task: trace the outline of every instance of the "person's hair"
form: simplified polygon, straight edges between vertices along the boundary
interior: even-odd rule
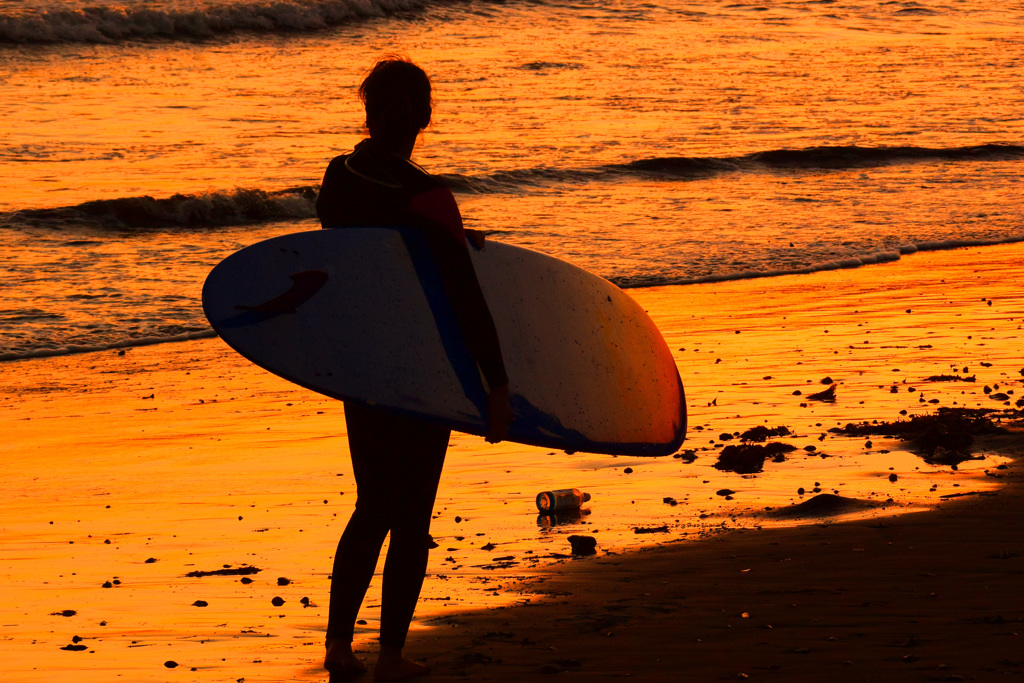
[[[432,110],[430,79],[422,69],[403,56],[389,55],[379,59],[359,87],[358,92],[366,110],[366,125],[372,139],[386,144],[412,138],[430,123]]]

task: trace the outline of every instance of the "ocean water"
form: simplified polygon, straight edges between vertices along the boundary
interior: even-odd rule
[[[893,260],[916,250],[1024,240],[1021,179],[1024,162],[1024,4],[975,0],[904,2],[888,0],[712,1],[562,1],[292,0],[209,3],[134,0],[118,4],[0,0],[0,357],[9,360],[210,335],[198,301],[204,276],[222,257],[247,244],[281,233],[317,228],[313,203],[326,162],[362,139],[362,115],[354,90],[373,60],[384,53],[407,54],[433,75],[436,101],[434,123],[422,136],[413,158],[452,185],[467,223],[496,239],[549,252],[628,287],[805,272]]]

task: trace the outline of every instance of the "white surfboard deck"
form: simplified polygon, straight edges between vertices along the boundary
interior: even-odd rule
[[[443,423],[464,432],[485,435],[486,391],[476,364],[469,355],[423,237],[415,229],[345,228],[289,234],[261,242],[231,255],[213,269],[203,288],[203,307],[210,322],[227,344],[256,364],[297,384],[335,398],[381,407]],[[508,440],[564,450],[627,455],[666,455],[678,450],[687,429],[684,393],[672,355],[654,323],[631,297],[604,279],[558,259],[526,249],[487,240],[484,250],[469,250],[497,329],[510,385],[510,400],[516,417],[509,430]]]

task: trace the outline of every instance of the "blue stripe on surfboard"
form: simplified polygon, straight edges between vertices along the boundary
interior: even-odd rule
[[[445,291],[440,271],[431,253],[425,237],[418,229],[398,228],[399,232],[407,248],[421,287],[426,297],[448,361],[454,372],[465,395],[483,416],[487,415],[487,396],[477,364],[472,358],[462,336],[454,310]]]

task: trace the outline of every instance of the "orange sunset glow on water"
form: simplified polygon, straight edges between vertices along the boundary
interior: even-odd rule
[[[912,441],[843,431],[847,425],[908,419],[945,408],[990,409],[996,425],[1013,426],[1024,403],[1021,176],[1024,166],[1021,9],[972,0],[951,5],[923,2],[543,2],[317,1],[99,4],[0,0],[0,160],[0,401],[4,437],[0,446],[0,576],[9,589],[0,612],[0,681],[327,681],[322,662],[333,555],[356,498],[342,404],[259,369],[217,339],[199,305],[203,280],[223,257],[266,238],[320,228],[314,204],[327,163],[367,135],[356,87],[379,54],[404,53],[426,69],[434,81],[434,122],[421,134],[412,159],[451,187],[468,229],[572,262],[623,287],[653,319],[668,344],[686,392],[689,432],[679,452],[659,459],[565,452],[453,433],[430,528],[434,543],[408,647],[454,628],[454,615],[487,613],[564,598],[543,590],[552,574],[660,546],[695,547],[721,536],[886,520],[991,497],[1005,490],[1015,460],[983,438],[964,462],[927,462]],[[787,428],[777,439],[795,448],[752,474],[714,468],[722,451],[755,426]],[[382,561],[359,615],[354,644],[360,655],[377,652]],[[574,487],[593,496],[579,515],[539,516],[533,499],[541,491]],[[597,558],[572,556],[569,537],[596,538]],[[824,494],[829,510],[804,514],[792,508]],[[808,398],[834,385],[834,401]]]

